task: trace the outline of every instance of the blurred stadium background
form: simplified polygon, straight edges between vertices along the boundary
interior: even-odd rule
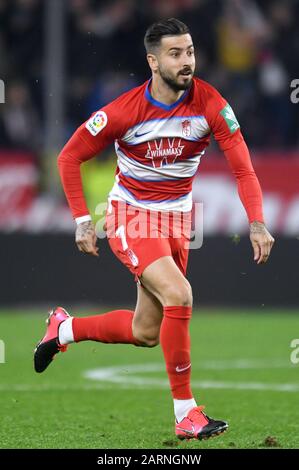
[[[194,200],[204,202],[204,242],[202,248],[191,252],[188,276],[193,287],[195,305],[199,310],[207,306],[222,314],[215,317],[206,310],[202,322],[197,314],[192,331],[197,357],[209,360],[215,357],[235,361],[241,358],[265,360],[248,374],[240,363],[233,372],[221,376],[220,365],[218,372],[195,372],[195,378],[265,381],[285,383],[292,380],[291,391],[298,390],[297,369],[290,370],[290,340],[299,336],[297,309],[299,305],[298,273],[299,245],[299,105],[291,101],[291,81],[299,77],[299,0],[254,0],[0,0],[0,78],[5,84],[5,103],[0,103],[0,280],[1,334],[7,348],[7,366],[2,366],[2,447],[100,446],[103,441],[107,448],[116,445],[113,432],[104,440],[82,421],[80,435],[77,428],[80,416],[73,417],[72,408],[82,400],[83,416],[95,414],[81,397],[87,384],[79,376],[81,369],[91,366],[163,361],[156,350],[139,352],[124,346],[122,356],[112,347],[106,357],[106,345],[97,345],[102,355],[89,357],[92,346],[84,345],[69,356],[67,370],[61,361],[40,384],[40,377],[33,377],[31,366],[33,345],[43,333],[42,326],[30,312],[38,308],[42,317],[48,307],[61,304],[68,308],[84,304],[103,312],[107,305],[134,306],[135,292],[132,277],[111,253],[105,239],[100,241],[100,259],[90,258],[79,253],[74,242],[74,226],[62,192],[56,166],[57,155],[74,130],[96,110],[130,88],[138,85],[150,77],[143,46],[144,32],[150,23],[162,17],[177,17],[189,25],[196,48],[197,75],[213,84],[228,100],[234,109],[251,152],[253,162],[263,190],[266,222],[277,241],[267,266],[255,266],[248,236],[247,220],[237,194],[236,186],[224,157],[213,142],[202,160],[199,173],[194,185]],[[262,446],[266,436],[283,428],[285,446],[298,447],[292,426],[295,411],[295,395],[279,395],[276,388],[266,396],[249,386],[246,392],[224,390],[203,392],[206,403],[213,399],[215,415],[234,417],[234,422],[257,438],[244,440],[240,432],[219,446]],[[95,206],[105,200],[112,183],[116,160],[112,147],[83,167],[85,191],[91,213],[96,221]],[[63,402],[70,427],[62,440],[45,428],[43,414],[34,416],[34,404],[26,392],[42,390],[44,400],[48,389],[47,408],[52,414],[53,424],[62,418],[53,392],[62,377],[66,387],[78,387],[78,397],[70,392]],[[122,446],[158,446],[159,442],[152,431],[149,441],[135,441],[134,429]],[[150,417],[159,400],[169,398],[167,391],[145,395]],[[125,399],[132,402],[140,416],[145,414],[141,402],[127,391]],[[119,399],[113,383],[109,395],[111,409]],[[158,409],[165,416],[163,424],[169,426],[170,409]],[[260,420],[252,419],[253,400]],[[101,391],[97,390],[92,395],[95,407]],[[36,428],[41,430],[40,441],[35,433]],[[25,405],[17,410],[19,400]],[[108,416],[98,415],[98,422]]]
[[[146,27],[157,18],[177,16],[190,26],[196,48],[198,75],[218,88],[234,108],[251,151],[256,170],[263,189],[266,220],[270,231],[276,235],[277,242],[271,259],[266,267],[254,267],[247,232],[247,221],[225,159],[215,145],[211,146],[202,161],[194,189],[194,200],[204,202],[204,243],[202,249],[191,252],[189,274],[194,286],[195,301],[210,304],[298,305],[297,266],[299,227],[299,105],[291,102],[291,80],[298,78],[299,32],[299,1],[251,0],[169,0],[119,1],[65,0],[0,0],[0,77],[5,83],[5,104],[0,105],[0,238],[2,266],[6,268],[1,271],[1,304],[56,301],[109,303],[113,300],[134,302],[135,289],[129,289],[130,275],[112,257],[104,240],[100,261],[84,258],[77,252],[73,241],[74,225],[65,202],[57,173],[56,159],[60,149],[78,125],[88,118],[91,113],[124,92],[150,78],[143,46],[143,37]],[[112,184],[115,162],[113,148],[108,148],[103,154],[85,165],[83,172],[87,199],[93,216],[97,204],[104,201]],[[113,296],[115,282],[119,287],[118,299]]]

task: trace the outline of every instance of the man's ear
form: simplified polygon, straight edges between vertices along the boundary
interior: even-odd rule
[[[147,56],[147,60],[150,67],[153,72],[157,71],[158,67],[158,63],[156,55],[152,54],[153,53],[148,53]]]

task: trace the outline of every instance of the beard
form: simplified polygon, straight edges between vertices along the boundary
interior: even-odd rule
[[[161,77],[168,86],[171,89],[176,92],[189,89],[191,86],[194,73],[191,69],[184,70],[179,72],[176,77],[174,77],[170,76],[167,72],[164,72],[160,67],[159,71]],[[190,72],[191,76],[185,77],[186,78],[182,81],[184,82],[179,82],[179,78],[183,77],[185,76],[181,74],[185,72]]]

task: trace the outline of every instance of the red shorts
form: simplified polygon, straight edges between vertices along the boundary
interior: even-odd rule
[[[137,208],[124,202],[112,201],[106,215],[107,233],[108,242],[112,250],[116,256],[135,276],[136,282],[142,274],[145,268],[158,259],[165,256],[171,256],[182,273],[185,275],[187,267],[189,250],[191,223],[191,212],[186,213],[180,212],[171,212],[167,213]]]

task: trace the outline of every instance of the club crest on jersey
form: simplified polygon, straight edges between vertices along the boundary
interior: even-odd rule
[[[161,167],[165,165],[174,163],[179,156],[181,156],[185,145],[181,145],[181,138],[164,138],[157,140],[148,141],[148,149],[145,155],[145,158],[151,159],[153,167],[157,168]]]
[[[106,113],[103,111],[98,111],[86,122],[85,126],[88,131],[94,136],[95,136],[104,129],[104,128],[107,124],[108,119]]]
[[[184,137],[187,137],[191,135],[191,120],[187,119],[182,121],[182,133]]]

